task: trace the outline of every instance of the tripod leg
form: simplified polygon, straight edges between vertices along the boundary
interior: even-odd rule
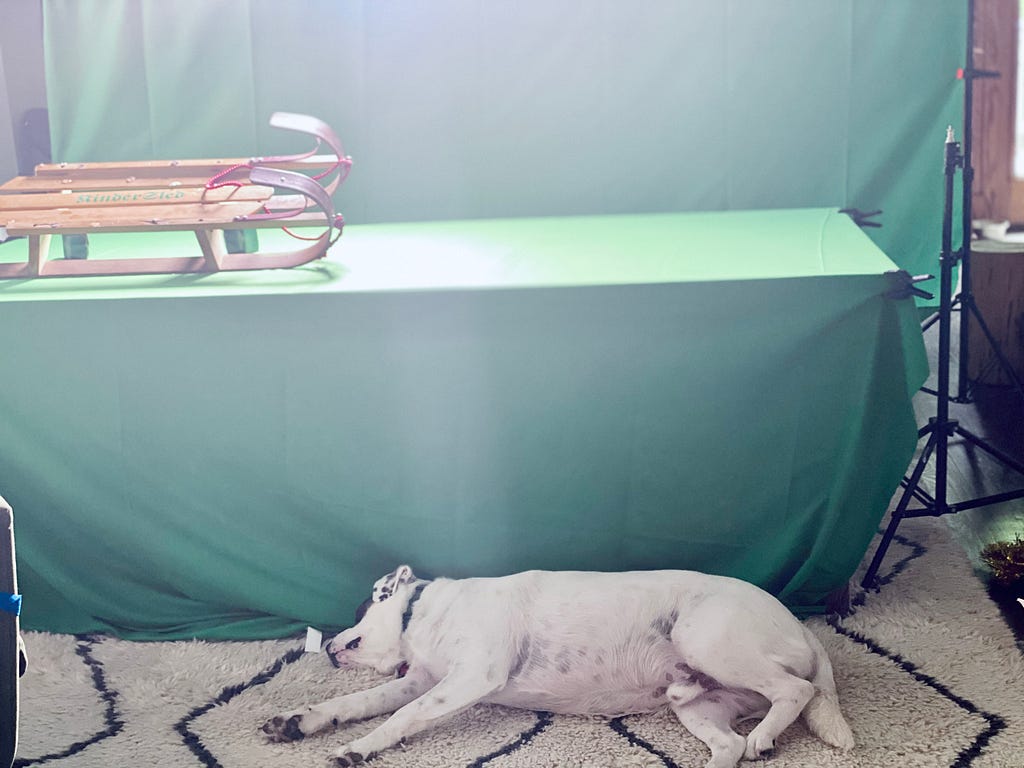
[[[1024,400],[1024,386],[1012,365],[1006,357],[998,340],[994,337],[972,297],[964,303],[978,322],[979,327],[997,358],[1002,369],[1010,379],[1018,395]]]
[[[954,432],[964,438],[969,444],[979,448],[993,457],[1003,464],[1011,468],[1019,474],[1024,475],[1024,466],[1009,455],[1002,451],[987,443],[980,437],[965,428],[957,425]]]
[[[861,586],[865,589],[872,589],[878,586],[877,574],[889,546],[919,484],[925,468],[930,459],[935,447],[936,432],[932,430],[916,465],[897,504],[891,515],[889,524],[882,537],[867,571],[862,579]]]

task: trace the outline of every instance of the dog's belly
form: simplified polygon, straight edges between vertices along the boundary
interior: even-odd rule
[[[486,702],[517,708],[554,712],[558,714],[618,716],[651,712],[665,707],[667,703],[664,694],[659,695],[654,687],[641,690],[603,689],[596,686],[570,686],[557,690],[526,689],[522,686],[510,685],[500,692],[489,697]]]
[[[490,702],[509,706],[550,711],[562,714],[581,714],[614,716],[655,711],[667,705],[667,687],[684,677],[682,659],[669,641],[651,640],[650,636],[638,636],[610,646],[590,645],[567,646],[555,642],[534,644],[529,657],[501,691],[488,698]]]

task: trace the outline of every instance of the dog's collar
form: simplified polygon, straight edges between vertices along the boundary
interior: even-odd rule
[[[406,631],[411,620],[414,607],[426,586],[431,582],[428,581],[422,581],[415,587],[414,591],[407,604],[404,612],[402,616],[402,633]]]

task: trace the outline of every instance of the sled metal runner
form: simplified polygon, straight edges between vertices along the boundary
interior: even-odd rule
[[[310,135],[316,140],[316,148],[305,154],[259,158],[39,164],[33,176],[17,177],[0,186],[0,241],[14,237],[28,238],[28,258],[26,262],[0,263],[0,279],[47,277],[213,272],[293,267],[322,257],[341,234],[344,218],[334,211],[331,195],[347,176],[351,163],[333,129],[316,117],[280,112],[272,114],[269,125]],[[165,231],[193,231],[199,243],[197,256],[48,260],[51,237],[61,235]],[[323,226],[320,236],[299,239],[296,250],[282,252],[228,253],[223,231],[235,229]],[[313,154],[325,143],[333,154]]]

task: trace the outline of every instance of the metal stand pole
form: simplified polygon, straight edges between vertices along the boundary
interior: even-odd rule
[[[949,127],[945,144],[945,194],[940,261],[940,298],[938,314],[939,332],[938,365],[937,375],[938,379],[936,415],[919,432],[919,436],[928,438],[910,476],[901,483],[904,489],[862,582],[863,588],[875,588],[881,563],[901,521],[907,517],[939,516],[1024,497],[1024,489],[981,497],[949,505],[947,497],[949,438],[955,434],[1023,475],[1024,466],[1002,452],[988,445],[979,437],[960,426],[957,421],[949,418],[951,349],[951,320],[953,308],[952,271],[958,255],[952,248],[952,234],[954,183],[957,168],[963,167],[965,158]],[[935,495],[931,496],[919,486],[925,469],[933,455],[935,459]],[[922,508],[909,509],[911,498],[920,501]]]

